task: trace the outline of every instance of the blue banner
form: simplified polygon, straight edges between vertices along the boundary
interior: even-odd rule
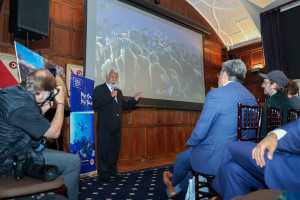
[[[81,159],[81,174],[83,174],[96,171],[95,158],[95,153],[94,130],[94,111],[92,105],[92,97],[94,89],[94,81],[85,78],[71,73],[71,81],[70,83],[71,97],[70,101],[71,105],[70,124],[70,145],[71,153],[78,155]]]
[[[74,74],[71,74],[71,80],[70,85],[71,95],[73,98],[71,97],[70,101],[71,105],[71,110],[72,112],[85,111],[92,111],[94,110],[92,104],[92,97],[94,89],[94,81]]]

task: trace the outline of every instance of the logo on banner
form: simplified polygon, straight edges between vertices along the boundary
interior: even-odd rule
[[[9,67],[12,69],[16,69],[17,67],[17,63],[13,61],[9,63]]]
[[[73,87],[80,89],[81,89],[83,82],[83,80],[75,77],[73,79]]]
[[[81,91],[81,105],[86,106],[92,106],[92,97],[89,93],[85,94]]]

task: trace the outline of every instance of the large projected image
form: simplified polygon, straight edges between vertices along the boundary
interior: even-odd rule
[[[197,33],[171,22],[116,0],[98,0],[96,5],[93,8],[88,1],[88,16],[91,9],[96,9],[95,22],[93,30],[93,34],[89,32],[88,25],[86,39],[87,44],[86,48],[92,51],[91,47],[95,48],[93,53],[86,53],[86,77],[95,80],[95,86],[105,82],[105,76],[110,68],[116,68],[119,72],[119,79],[118,86],[123,92],[124,96],[132,96],[139,91],[143,92],[142,97],[146,98],[170,100],[197,103],[203,103],[205,98],[204,72],[203,61],[203,38],[202,34]],[[88,42],[95,42],[89,46]]]

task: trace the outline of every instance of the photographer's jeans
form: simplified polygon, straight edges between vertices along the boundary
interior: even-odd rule
[[[59,176],[63,178],[64,178],[64,183],[68,190],[68,199],[71,200],[78,200],[79,183],[79,179],[81,167],[81,159],[76,155],[55,150],[44,148],[42,152],[45,158],[46,164],[50,165],[54,165],[58,167],[59,171]]]

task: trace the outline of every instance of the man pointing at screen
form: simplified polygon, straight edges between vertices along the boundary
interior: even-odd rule
[[[100,179],[104,181],[109,181],[112,176],[118,175],[117,164],[120,146],[121,136],[121,128],[122,110],[130,109],[137,104],[142,92],[138,92],[131,100],[126,102],[123,97],[122,91],[117,88],[118,74],[117,68],[113,68],[107,72],[106,77],[106,83],[97,86],[94,91],[93,98],[93,105],[94,109],[97,109],[97,152],[98,171]]]

